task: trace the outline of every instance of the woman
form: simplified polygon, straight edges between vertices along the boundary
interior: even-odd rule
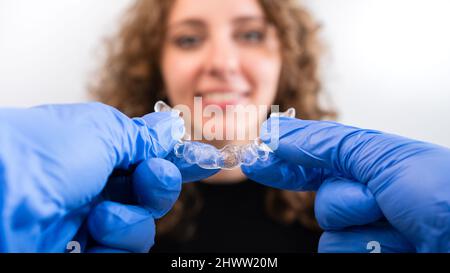
[[[307,119],[322,119],[327,113],[318,106],[319,85],[317,70],[319,48],[316,39],[316,26],[307,12],[296,1],[244,0],[176,0],[172,1],[138,0],[128,11],[118,36],[108,41],[109,54],[98,81],[92,87],[93,94],[100,100],[117,108],[130,116],[140,116],[151,111],[155,101],[163,100],[172,105],[187,105],[191,110],[194,106],[194,97],[203,97],[203,106],[214,105],[222,106],[239,104],[246,105],[279,105],[280,109],[295,108],[300,118]],[[222,171],[199,183],[185,184],[180,197],[171,212],[158,222],[156,243],[152,251],[211,252],[215,251],[310,252],[316,251],[320,232],[314,218],[312,193],[289,192],[267,188],[248,180],[239,168],[229,171]],[[207,141],[207,136],[202,140],[218,147],[228,144],[243,144],[236,139]],[[258,125],[266,118],[259,117],[246,126]],[[193,130],[198,130],[194,122]]]

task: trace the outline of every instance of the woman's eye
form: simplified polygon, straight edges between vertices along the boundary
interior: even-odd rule
[[[182,36],[175,39],[175,44],[181,48],[187,49],[192,48],[198,45],[201,41],[201,37],[197,36]]]
[[[264,40],[265,36],[265,35],[263,32],[259,31],[248,31],[250,32],[245,32],[238,35],[239,40],[243,41],[244,42],[254,43],[258,43]]]

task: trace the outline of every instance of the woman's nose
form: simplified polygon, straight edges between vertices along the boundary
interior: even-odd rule
[[[232,41],[228,41],[227,39],[215,39],[217,40],[211,41],[208,49],[208,53],[205,57],[204,69],[207,74],[215,77],[226,78],[233,75],[237,73],[239,68],[239,55],[238,48],[234,45]]]

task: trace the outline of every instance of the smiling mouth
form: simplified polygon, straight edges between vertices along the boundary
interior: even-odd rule
[[[221,102],[228,101],[232,101],[240,99],[242,96],[241,94],[230,92],[212,92],[214,93],[209,93],[202,96],[204,100],[211,101]]]
[[[208,93],[203,93],[196,96],[198,96],[202,97],[203,105],[217,105],[222,108],[226,106],[226,105],[230,105],[243,104],[247,100],[249,96],[249,92],[206,92]]]

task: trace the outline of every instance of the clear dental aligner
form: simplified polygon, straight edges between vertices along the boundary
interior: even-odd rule
[[[202,168],[207,169],[225,169],[229,170],[242,165],[250,166],[255,163],[258,159],[264,161],[268,159],[269,155],[272,151],[269,146],[262,142],[260,138],[256,138],[253,143],[241,146],[232,144],[228,144],[221,149],[218,149],[211,145],[203,143],[188,140],[188,136],[184,136],[174,147],[174,152],[177,157],[184,158],[189,164],[196,164]],[[154,107],[155,112],[162,112],[175,111],[178,115],[181,112],[172,108],[162,101],[158,101]],[[287,111],[278,113],[272,113],[270,117],[295,117],[295,109],[290,107]]]

